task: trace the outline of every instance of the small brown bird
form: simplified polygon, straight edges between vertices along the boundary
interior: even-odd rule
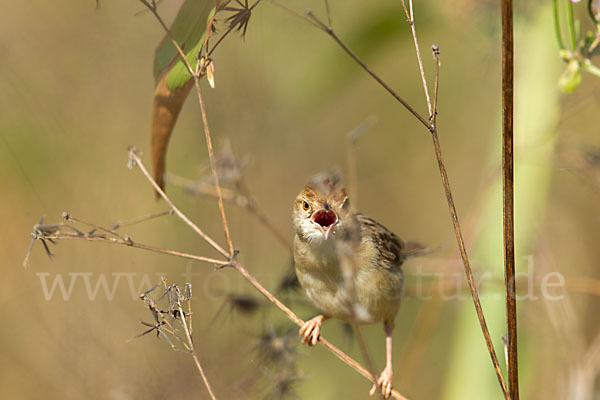
[[[399,307],[403,284],[402,263],[407,256],[416,255],[424,251],[422,246],[404,242],[378,222],[361,214],[353,212],[347,195],[336,174],[322,173],[312,178],[295,199],[293,211],[293,222],[295,230],[294,249],[295,270],[300,283],[312,303],[324,313],[306,322],[298,332],[303,336],[301,343],[317,344],[322,322],[330,317],[351,323],[370,324],[383,321],[386,338],[386,366],[377,381],[383,395],[388,399],[392,389],[392,335],[395,317]],[[374,394],[378,386],[373,385],[370,394]]]

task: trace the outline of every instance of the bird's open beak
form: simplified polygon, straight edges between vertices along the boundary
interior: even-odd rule
[[[313,222],[319,226],[322,231],[327,241],[329,234],[334,226],[337,224],[338,220],[336,213],[331,210],[322,209],[315,212],[312,217]]]

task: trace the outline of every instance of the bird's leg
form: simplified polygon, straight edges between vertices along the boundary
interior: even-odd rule
[[[377,384],[374,384],[370,391],[370,395],[372,395],[377,391],[377,387],[381,387],[381,393],[386,399],[390,397],[392,389],[392,333],[394,328],[393,323],[384,322],[384,328],[386,336],[386,365],[384,369],[381,373],[377,381]]]
[[[304,336],[303,337],[300,342],[304,344],[306,343],[310,346],[314,345],[317,343],[321,328],[322,322],[330,317],[323,315],[319,315],[305,322],[303,326],[299,329],[299,334]]]

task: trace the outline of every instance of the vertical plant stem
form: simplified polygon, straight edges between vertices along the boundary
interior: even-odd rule
[[[505,399],[510,400],[510,398],[503,375],[500,368],[498,360],[486,322],[474,279],[461,230],[447,174],[443,160],[437,132],[435,129],[432,134],[433,145],[438,163],[439,169],[449,208],[457,242],[461,256],[464,265],[469,287],[478,318],[494,368]]]
[[[185,317],[181,318],[184,328],[188,342],[189,348],[191,349],[191,353],[197,368],[202,378],[212,400],[216,400],[214,393],[210,384],[205,374],[198,357],[195,348],[192,338],[191,333],[191,319],[190,322],[190,327],[188,327],[185,315],[186,315],[180,305],[179,307],[180,315]]]
[[[502,0],[501,6],[502,22],[502,159],[503,181],[503,215],[505,280],[506,298],[508,373],[509,394],[512,400],[519,400],[518,375],[517,328],[516,288],[515,276],[514,207],[514,182],[513,137],[514,133],[513,126],[513,113],[514,105],[513,90],[514,86],[513,33],[513,9],[512,0]]]
[[[212,174],[215,181],[215,187],[218,199],[218,204],[224,231],[229,250],[230,257],[234,255],[234,250],[225,213],[222,194],[221,191],[214,153],[212,145],[211,136],[208,124],[205,107],[200,85],[200,79],[194,76],[195,85],[201,109],[202,118],[209,156]]]
[[[433,107],[432,111],[431,120],[434,129],[437,129],[437,107],[438,99],[439,79],[440,57],[440,50],[438,45],[432,45],[432,51],[435,63],[434,87],[433,100]]]
[[[571,42],[572,50],[575,51],[577,50],[577,42],[575,30],[575,24],[573,12],[573,5],[571,1],[567,0],[567,12],[568,16],[569,34]]]
[[[554,27],[556,38],[559,48],[559,50],[564,50],[565,48],[562,38],[560,26],[559,12],[558,7],[558,0],[552,0],[553,2],[553,15]]]
[[[411,28],[412,35],[419,67],[422,84],[424,91],[429,114],[431,120],[433,111],[428,88],[426,77],[424,70],[423,64],[417,37],[415,23],[414,18],[413,5],[413,1],[409,0],[409,14],[407,14],[408,21]],[[406,13],[406,7],[405,10]]]

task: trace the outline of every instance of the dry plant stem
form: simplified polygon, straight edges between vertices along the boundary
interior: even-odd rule
[[[330,11],[329,4],[328,0],[324,0],[326,12],[328,20],[328,26],[331,27],[332,25],[332,20]]]
[[[127,220],[114,222],[111,227],[112,230],[116,230],[125,226],[133,225],[153,219],[168,215],[172,215],[174,211],[170,210],[151,214],[136,218]]]
[[[403,5],[404,10],[409,24],[411,28],[412,35],[416,53],[421,77],[422,83],[424,90],[427,105],[430,116],[433,115],[432,104],[430,98],[429,92],[423,65],[422,58],[420,52],[420,48],[418,43],[415,25],[413,9],[413,1],[409,0],[409,11],[407,11],[404,0],[401,0]]]
[[[51,235],[45,236],[45,239],[64,240],[83,240],[93,242],[101,242],[113,244],[117,244],[140,249],[164,254],[176,256],[199,261],[206,262],[217,265],[225,265],[229,261],[225,261],[196,255],[167,249],[160,248],[135,242],[128,238],[119,239],[97,236],[90,236],[68,235],[62,234],[64,235]]]
[[[150,182],[154,188],[173,211],[182,221],[190,227],[201,237],[211,245],[216,250],[226,258],[230,258],[230,254],[206,234],[184,214],[174,205],[165,193],[153,179],[137,154],[135,148],[129,148],[129,158],[135,162],[144,175]]]
[[[194,80],[200,105],[205,135],[212,173],[215,181],[215,187],[218,199],[219,210],[220,212],[224,231],[229,250],[230,257],[234,255],[234,250],[225,213],[222,194],[221,191],[214,153],[212,145],[211,136],[208,124],[204,102],[200,85],[200,79],[194,76]]]
[[[513,138],[513,94],[514,80],[513,72],[514,68],[513,61],[513,9],[512,0],[502,0],[501,6],[502,20],[502,158],[503,180],[503,212],[505,283],[506,293],[507,321],[507,352],[509,393],[512,400],[519,400],[518,372],[517,333],[517,318],[514,245],[514,203]]]
[[[433,99],[433,109],[431,115],[432,126],[437,130],[437,103],[438,99],[439,79],[440,57],[440,51],[438,45],[433,45],[432,48],[433,55],[435,62],[434,90]]]
[[[433,129],[429,122],[424,118],[407,102],[400,96],[385,82],[376,74],[336,35],[332,28],[325,25],[313,14],[311,10],[307,10],[306,13],[311,18],[319,25],[319,28],[333,38],[354,60],[386,90],[411,113],[430,131]]]
[[[467,253],[450,187],[448,178],[441,152],[441,149],[436,128],[431,134],[440,173],[446,196],[456,237],[461,256],[465,269],[465,271],[478,318],[494,368],[503,392],[505,399],[510,399],[493,344],[487,325],[474,281],[473,275]]]
[[[110,230],[92,223],[89,223],[85,221],[79,219],[73,216],[66,212],[63,212],[63,218],[67,221],[72,221],[77,222],[81,224],[86,225],[95,229],[115,236],[122,241],[128,241],[127,238],[123,237],[113,230]]]
[[[321,26],[311,19],[307,17],[307,16],[296,11],[280,3],[275,0],[271,0],[272,3],[290,14],[303,20],[318,29],[320,30],[324,29]]]
[[[188,327],[187,322],[185,317],[182,317],[181,320],[183,324],[187,339],[188,339],[188,344],[191,350],[191,353],[198,370],[202,378],[212,400],[217,400],[214,394],[210,384],[205,374],[198,357],[191,335],[190,330]],[[180,315],[184,316],[185,314],[180,305],[179,309]]]

